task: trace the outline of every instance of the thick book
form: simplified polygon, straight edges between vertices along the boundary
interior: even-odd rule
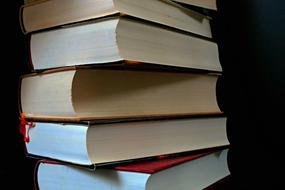
[[[202,117],[200,118],[187,118],[143,121],[121,122],[94,124],[77,124],[42,122],[34,122],[34,126],[27,129],[30,141],[26,143],[27,154],[33,157],[44,158],[93,167],[114,162],[125,162],[130,160],[154,157],[160,155],[166,155],[213,148],[218,147],[223,147],[229,145],[226,133],[226,117]]]
[[[29,119],[36,120],[93,120],[116,119],[164,117],[185,116],[208,115],[222,114],[217,102],[216,95],[216,87],[218,75],[171,72],[127,70],[92,69],[80,69],[64,70],[53,72],[38,73],[22,76],[20,94],[19,92],[21,112]]]
[[[32,34],[30,44],[31,62],[34,69],[39,70],[78,65],[105,64],[126,60],[133,62],[142,62],[160,65],[183,67],[187,68],[208,70],[221,72],[222,70],[219,60],[218,53],[218,48],[215,42],[193,36],[187,33],[182,32],[141,20],[125,16],[115,16],[96,20],[92,22],[82,23],[64,28],[56,29]]]
[[[207,8],[205,9],[217,10],[216,0],[172,0],[174,1],[190,5],[192,5],[200,7]]]
[[[43,29],[49,29],[53,27],[74,23],[116,14],[125,14],[164,25],[190,32],[211,38],[211,30],[208,18],[205,16],[182,6],[169,0],[93,0],[52,0],[44,1],[34,1],[35,3],[26,4],[22,9],[21,14],[20,13],[24,32],[28,32],[37,31]]]
[[[156,160],[146,161],[119,166],[109,169],[101,169],[99,168],[94,171],[92,171],[79,167],[41,161],[35,171],[35,176],[39,189],[63,189],[61,190],[77,189],[88,190],[86,189],[101,190],[105,189],[120,190],[190,190],[200,190],[208,187],[226,177],[230,174],[227,165],[227,149],[220,151],[182,156],[172,158],[168,158]]]

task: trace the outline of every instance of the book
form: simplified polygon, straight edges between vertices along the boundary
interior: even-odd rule
[[[33,1],[33,3],[28,3],[23,7],[20,15],[23,25],[23,29],[26,33],[68,24],[117,14],[124,14],[154,22],[193,33],[211,38],[211,30],[208,17],[204,15],[182,6],[169,0],[107,0],[52,0],[44,1]]]
[[[108,64],[124,60],[128,60],[132,62],[142,62],[160,65],[183,67],[188,68],[209,70],[218,72],[222,71],[218,56],[218,48],[216,43],[174,30],[151,23],[128,17],[120,17],[116,17],[99,19],[94,22],[82,23],[65,28],[56,29],[32,34],[30,44],[31,62],[35,70],[40,70],[77,65],[102,64]]]
[[[205,8],[208,9],[214,10],[216,11],[217,9],[216,0],[174,0],[174,1],[190,5],[192,5]]]
[[[127,60],[145,62],[174,66],[180,66],[220,71],[221,69],[218,58],[218,52],[216,43],[198,38],[185,34],[159,27],[155,25],[124,17],[103,19],[94,23],[84,24],[77,26],[34,34],[31,38],[31,58],[34,69],[46,69],[74,65],[95,64],[99,64],[118,61],[126,59]]]
[[[225,146],[229,146],[226,134],[226,117],[203,117],[199,118],[186,118],[158,120],[141,121],[88,124],[41,122],[34,122],[34,126],[27,129],[30,141],[26,143],[27,154],[34,157],[45,158],[92,167],[96,167],[100,165],[109,164],[113,162],[124,162],[130,160],[154,157],[160,155],[166,155]]]
[[[216,97],[216,87],[218,75],[170,72],[131,70],[89,69],[78,69],[64,70],[52,72],[38,73],[23,76],[21,81],[20,98],[20,102],[21,112],[24,113],[27,119],[38,120],[68,120],[72,121],[87,120],[121,119],[136,118],[166,117],[185,116],[211,115],[222,114],[219,108]]]
[[[39,189],[67,189],[87,189],[100,190],[104,189],[123,190],[172,190],[176,189],[183,190],[200,190],[206,188],[229,175],[229,171],[227,165],[227,149],[220,151],[183,156],[135,163],[119,166],[109,169],[99,168],[93,171],[78,167],[56,163],[44,162],[40,162],[36,170],[36,178]]]

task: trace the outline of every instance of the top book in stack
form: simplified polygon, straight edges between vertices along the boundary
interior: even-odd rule
[[[135,0],[106,0],[102,1],[98,0],[86,0],[82,1],[68,0],[51,0],[47,1],[38,1],[25,5],[22,10],[22,14],[23,26],[27,32],[32,31],[37,31],[31,35],[30,49],[31,61],[34,70],[43,70],[69,66],[120,63],[126,60],[130,63],[136,62],[167,66],[173,66],[187,68],[221,72],[222,71],[218,57],[218,50],[217,43],[191,35],[195,33],[201,36],[211,37],[211,31],[209,21],[205,16],[195,12],[171,1],[165,0],[147,0],[143,1]],[[122,16],[117,16],[120,12],[134,17]],[[47,30],[39,32],[42,28]],[[91,21],[89,19],[100,18]],[[55,28],[57,26],[63,26],[65,27]]]
[[[22,7],[21,16],[23,31],[27,33],[40,30],[88,20],[116,14],[124,14],[132,16],[157,23],[193,33],[208,37],[211,37],[211,30],[208,18],[205,16],[182,6],[169,0],[93,0],[36,0],[34,1],[29,1]],[[194,0],[193,4],[203,7],[203,4],[197,4]]]

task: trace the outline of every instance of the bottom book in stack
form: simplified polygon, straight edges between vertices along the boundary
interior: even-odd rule
[[[40,161],[36,168],[36,178],[38,189],[54,189],[68,190],[72,189],[93,190],[105,190],[109,189],[116,190],[172,190],[200,190],[208,187],[229,175],[229,171],[227,165],[227,155],[228,149],[220,150],[195,153],[173,157],[169,157],[152,160],[147,160],[115,166],[111,168],[98,168],[95,170],[91,170],[82,167],[54,162]]]

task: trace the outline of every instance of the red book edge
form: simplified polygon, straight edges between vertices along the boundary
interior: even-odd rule
[[[213,152],[207,152],[205,153],[194,154],[183,156],[172,157],[164,156],[158,157],[158,159],[154,160],[150,160],[139,162],[132,163],[115,166],[113,169],[120,171],[124,171],[133,172],[143,173],[152,174],[163,170],[180,164],[205,156]]]
[[[111,169],[119,171],[123,171],[134,172],[152,174],[169,168],[186,162],[191,161],[196,159],[210,154],[215,152],[217,151],[211,151],[200,153],[194,153],[186,155],[175,155],[177,156],[165,155],[157,156],[157,157],[150,160],[145,160],[137,162],[131,163],[124,163],[120,165],[116,165],[112,167],[111,167],[107,169]],[[34,171],[34,184],[35,190],[39,190],[37,176],[38,169],[40,164],[43,163],[62,165],[69,165],[67,164],[62,162],[49,160],[42,159],[37,161]]]

